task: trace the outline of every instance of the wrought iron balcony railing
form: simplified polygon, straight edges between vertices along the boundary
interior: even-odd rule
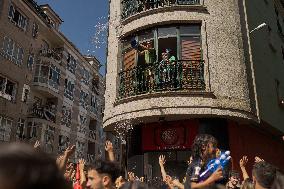
[[[119,91],[119,99],[137,95],[151,93],[166,91],[201,91],[205,90],[204,71],[204,60],[180,60],[172,63],[165,64],[161,62],[146,66],[136,66],[132,68],[126,70],[119,73],[120,82]]]
[[[93,140],[96,140],[96,131],[92,130],[89,130],[89,138]]]
[[[55,123],[56,119],[56,114],[57,110],[56,105],[52,104],[48,104],[48,103],[44,105],[40,105],[36,103],[34,103],[32,107],[29,111],[31,116],[36,117],[42,119],[46,119],[44,120],[50,121]]]
[[[62,48],[56,48],[58,49],[54,48],[56,49],[42,49],[39,51],[39,55],[42,56],[54,59],[58,64],[61,64],[63,54],[62,53],[63,49],[62,51]]]
[[[122,0],[122,19],[124,19],[133,15],[137,13],[145,11],[151,9],[162,7],[172,6],[189,5],[198,5],[200,4],[200,0]]]

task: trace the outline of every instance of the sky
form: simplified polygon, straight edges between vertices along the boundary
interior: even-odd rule
[[[44,4],[49,4],[52,8],[59,16],[64,22],[60,25],[60,31],[79,49],[82,54],[94,55],[100,62],[103,65],[100,70],[100,73],[104,75],[105,73],[106,53],[106,44],[99,43],[100,48],[96,48],[96,45],[92,41],[92,37],[94,37],[97,30],[95,26],[98,26],[100,22],[104,24],[107,22],[108,10],[108,0],[35,0],[39,5]],[[100,41],[106,41],[106,38],[100,37]]]

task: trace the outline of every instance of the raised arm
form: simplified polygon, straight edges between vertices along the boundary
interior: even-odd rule
[[[87,181],[86,176],[84,172],[85,165],[86,161],[83,159],[79,159],[79,163],[80,177],[80,185],[84,187],[84,189]]]
[[[240,167],[242,172],[243,180],[245,180],[249,178],[249,176],[247,172],[245,167],[248,161],[248,160],[247,156],[243,156],[241,160],[240,158],[240,163],[239,161]]]
[[[222,169],[220,167],[213,173],[212,173],[210,177],[204,181],[202,182],[197,183],[193,182],[189,183],[191,184],[191,189],[199,188],[203,188],[215,183],[217,181],[223,178],[222,173]]]
[[[109,159],[109,161],[114,162],[115,160],[113,148],[113,146],[111,142],[107,140],[105,146],[105,150],[107,151]]]
[[[75,145],[71,146],[68,146],[64,153],[60,162],[59,163],[59,168],[62,170],[64,170],[66,166],[67,162],[69,158],[75,151]]]
[[[164,167],[165,161],[166,163],[165,156],[164,155],[160,155],[159,158],[159,163],[160,167],[163,180],[165,181],[167,175]]]

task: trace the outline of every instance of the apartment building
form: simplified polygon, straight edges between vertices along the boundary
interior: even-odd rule
[[[72,144],[76,144],[75,159],[85,158],[89,164],[97,158],[104,158],[104,145],[105,135],[102,129],[102,112],[104,104],[104,91],[105,83],[103,76],[99,73],[100,63],[94,56],[85,56],[81,54],[74,44],[70,41],[60,32],[59,28],[62,22],[61,18],[56,14],[49,5],[38,5],[34,0],[5,0],[0,2],[0,116],[0,142],[6,142],[21,141],[33,144],[38,139],[41,143],[41,148],[48,152],[55,154],[62,153],[67,146]]]

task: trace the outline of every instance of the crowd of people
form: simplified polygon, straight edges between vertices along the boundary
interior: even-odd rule
[[[240,159],[239,164],[242,177],[236,170],[230,170],[228,178],[224,175],[226,171],[224,167],[220,166],[206,178],[201,179],[202,172],[206,169],[206,164],[220,154],[217,148],[217,140],[211,135],[202,134],[197,136],[193,143],[191,157],[189,157],[188,166],[184,178],[172,178],[167,172],[165,167],[166,163],[166,157],[160,154],[158,161],[161,172],[161,180],[165,183],[161,186],[156,186],[149,180],[135,176],[134,172],[128,172],[127,176],[124,175],[115,161],[113,147],[111,141],[106,141],[105,149],[109,160],[97,160],[92,164],[86,166],[86,161],[80,158],[76,164],[70,162],[70,158],[75,151],[75,146],[68,147],[63,154],[56,159],[49,154],[44,153],[40,149],[40,143],[36,142],[33,148],[26,144],[16,143],[6,144],[1,146],[0,155],[0,189],[88,189],[143,189],[154,188],[185,189],[203,188],[234,189],[279,189],[284,188],[284,176],[279,169],[259,157],[255,157],[253,168],[251,174],[247,173],[246,166],[249,160],[246,155]]]

